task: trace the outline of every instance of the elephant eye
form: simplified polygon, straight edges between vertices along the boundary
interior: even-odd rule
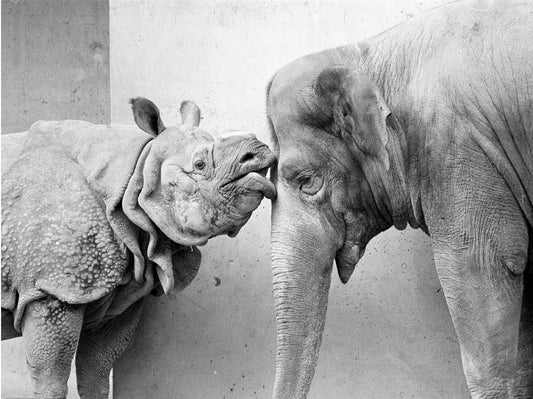
[[[194,164],[195,169],[200,170],[204,170],[206,166],[206,165],[205,161],[201,160],[197,160]]]
[[[316,194],[322,187],[323,183],[323,178],[319,176],[313,175],[305,175],[298,178],[298,183],[299,189],[303,192],[307,194],[312,195]]]

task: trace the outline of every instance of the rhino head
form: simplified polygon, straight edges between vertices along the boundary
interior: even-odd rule
[[[161,118],[157,106],[145,97],[130,100],[135,121],[141,129],[156,137],[149,143],[150,147],[142,166],[143,183],[138,196],[138,204],[163,233],[174,242],[185,245],[203,245],[208,239],[217,235],[227,234],[233,237],[248,220],[263,198],[275,199],[276,188],[266,176],[268,169],[276,160],[275,156],[265,144],[256,139],[253,134],[228,136],[216,139],[198,126],[200,121],[200,110],[192,101],[184,101],[180,108],[182,125],[166,128]]]

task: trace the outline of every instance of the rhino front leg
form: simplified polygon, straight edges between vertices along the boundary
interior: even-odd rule
[[[109,321],[97,330],[83,331],[80,338],[76,359],[76,368],[79,394],[82,399],[107,399],[109,395],[109,376],[115,362],[125,351],[132,338],[140,318],[143,300],[141,299],[130,306],[122,313]]]
[[[22,333],[27,355],[27,363],[31,373],[35,399],[59,399],[66,398],[67,392],[67,383],[70,373],[72,360],[75,352],[83,322],[84,305],[70,305],[56,299],[48,298],[28,304],[22,321]]]

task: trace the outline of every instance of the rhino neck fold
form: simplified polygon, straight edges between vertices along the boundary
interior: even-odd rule
[[[129,127],[121,127],[118,131],[105,125],[94,125],[83,134],[83,146],[72,151],[84,173],[92,189],[99,194],[105,205],[107,219],[115,234],[116,238],[132,252],[134,260],[134,276],[137,282],[143,282],[151,269],[147,267],[146,262],[151,261],[155,263],[155,269],[165,293],[169,293],[175,285],[172,254],[183,246],[172,242],[158,229],[138,203],[138,196],[144,185],[143,175],[144,165],[152,146],[152,137]],[[115,135],[111,139],[108,135]]]
[[[143,173],[146,160],[150,152],[152,143],[148,142],[145,146],[138,158],[134,171],[130,178],[122,199],[121,210],[131,224],[130,228],[121,231],[122,239],[134,255],[135,260],[134,265],[134,274],[137,281],[143,281],[146,268],[146,263],[147,259],[154,262],[156,266],[157,275],[165,293],[169,293],[174,286],[174,277],[172,263],[172,252],[170,240],[158,229],[146,213],[140,206],[138,202],[139,195],[145,185]],[[143,236],[148,238],[142,239]]]

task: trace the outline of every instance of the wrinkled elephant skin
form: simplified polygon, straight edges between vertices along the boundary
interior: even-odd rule
[[[217,140],[199,128],[200,111],[193,102],[184,102],[181,107],[182,125],[166,128],[154,104],[146,98],[132,99],[133,114],[138,127],[117,125],[96,125],[80,121],[36,122],[28,132],[4,136],[2,148],[2,339],[23,335],[36,398],[64,398],[72,360],[75,354],[78,389],[81,398],[107,398],[109,374],[114,362],[125,350],[139,321],[143,297],[151,293],[157,295],[185,288],[196,275],[202,258],[196,245],[202,245],[210,238],[220,234],[236,235],[264,197],[274,199],[276,192],[273,183],[265,177],[268,169],[275,161],[275,155],[252,135],[231,135]]]
[[[371,238],[392,226],[420,228],[432,237],[435,263],[460,344],[464,375],[473,398],[498,398],[533,397],[533,245],[530,237],[533,224],[533,9],[531,2],[476,2],[455,2],[423,14],[366,41],[313,54],[293,61],[275,74],[268,88],[268,115],[277,143],[278,164],[273,176],[278,196],[273,204],[272,227],[272,259],[278,347],[274,398],[306,398],[315,370],[324,325],[333,261],[344,284],[348,281]]]

